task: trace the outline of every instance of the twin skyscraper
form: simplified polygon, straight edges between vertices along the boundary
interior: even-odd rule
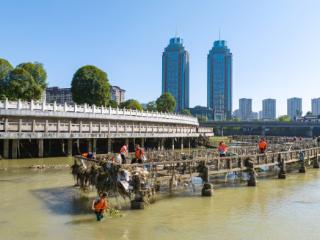
[[[231,118],[232,112],[232,55],[224,40],[219,40],[214,42],[213,46],[207,57],[207,108],[212,110],[214,120],[222,120]],[[167,92],[171,93],[176,98],[176,112],[189,108],[189,94],[190,90],[189,73],[189,52],[184,48],[182,39],[178,37],[170,39],[169,45],[165,49],[162,56],[162,93]]]

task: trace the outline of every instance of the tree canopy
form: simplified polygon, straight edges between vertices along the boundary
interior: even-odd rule
[[[110,106],[112,108],[117,108],[118,107],[118,103],[114,100],[109,100],[108,107]]]
[[[27,63],[22,63],[17,66],[17,68],[22,68],[27,71],[31,74],[33,78],[40,87],[41,87],[44,91],[47,86],[47,74],[41,63],[36,62],[34,63],[29,62]]]
[[[41,99],[43,90],[39,84],[37,84],[30,73],[22,68],[15,68],[15,69],[11,71],[8,75],[8,85],[6,89],[6,97],[11,100],[15,100],[19,99],[28,101]]]
[[[156,100],[157,110],[161,112],[173,112],[175,109],[176,105],[176,101],[175,99],[170,93],[166,92],[165,92]]]
[[[149,111],[157,111],[157,105],[155,101],[150,101],[152,102],[147,103],[145,109]]]
[[[284,116],[280,116],[278,119],[278,121],[283,122],[287,122],[291,121],[291,118],[287,115],[282,115]]]
[[[189,109],[182,109],[181,112],[182,115],[186,115],[191,116],[192,115]]]
[[[7,84],[7,77],[9,73],[13,68],[12,66],[7,60],[3,59],[0,58],[0,99],[4,99],[6,94]]]
[[[134,99],[130,99],[126,101],[121,103],[120,106],[120,108],[123,108],[137,110],[142,111],[143,109],[142,105],[136,100]]]
[[[84,66],[77,70],[73,77],[71,85],[72,97],[74,102],[78,104],[82,104],[87,103],[91,105],[96,104],[94,105],[101,106],[107,106],[109,102],[110,98],[110,87],[107,75],[105,72],[94,66],[88,65]]]

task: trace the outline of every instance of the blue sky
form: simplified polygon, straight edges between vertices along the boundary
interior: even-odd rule
[[[43,63],[48,73],[49,86],[68,87],[75,71],[80,67],[87,64],[95,65],[108,73],[111,84],[118,85],[127,90],[126,98],[135,98],[142,102],[146,102],[156,99],[161,93],[161,58],[164,47],[168,44],[169,38],[174,36],[177,28],[179,34],[184,40],[184,44],[190,55],[190,106],[206,105],[206,56],[221,28],[221,38],[226,40],[233,54],[233,109],[238,108],[238,99],[242,97],[253,98],[253,110],[257,111],[262,108],[261,100],[268,97],[276,98],[278,114],[286,114],[286,98],[295,96],[303,98],[303,107],[304,113],[311,108],[310,98],[320,97],[320,63],[319,59],[320,49],[320,0],[267,0],[263,1],[249,0],[143,0],[116,0],[112,1],[84,0],[57,0],[53,1],[33,0],[1,0],[0,9],[1,38],[0,43],[0,57],[7,59],[14,65],[27,61],[37,61]]]

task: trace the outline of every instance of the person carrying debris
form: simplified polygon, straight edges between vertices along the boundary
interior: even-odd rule
[[[225,141],[221,141],[219,144],[218,148],[219,156],[221,157],[225,157],[228,149],[228,146],[223,142]]]
[[[121,147],[120,152],[122,163],[122,164],[126,164],[126,156],[128,153],[128,146],[126,143]]]
[[[101,221],[103,219],[105,210],[106,210],[108,206],[107,207],[107,202],[106,198],[107,194],[104,192],[99,192],[99,197],[96,198],[92,203],[92,210],[95,212],[97,221]]]
[[[261,138],[258,145],[259,151],[260,154],[266,153],[265,152],[267,148],[267,143],[265,139],[263,138]]]

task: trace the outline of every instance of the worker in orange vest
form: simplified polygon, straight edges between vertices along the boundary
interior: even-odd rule
[[[128,153],[128,145],[126,143],[121,147],[120,152],[121,157],[122,161],[122,164],[126,164],[126,156]]]
[[[134,164],[132,163],[137,163],[142,164],[143,162],[144,152],[142,148],[141,148],[139,144],[136,144],[135,153],[135,158],[133,158],[131,163]]]
[[[263,138],[261,138],[258,145],[259,150],[260,154],[266,153],[265,152],[267,148],[267,143],[265,139]]]
[[[104,192],[100,192],[99,195],[99,197],[94,200],[92,204],[92,210],[95,212],[97,221],[101,221],[104,216],[105,215],[103,215],[108,206],[107,203],[106,196],[108,195]]]
[[[219,144],[218,148],[219,156],[221,157],[225,157],[228,150],[228,146],[223,142],[225,141],[221,141]]]

